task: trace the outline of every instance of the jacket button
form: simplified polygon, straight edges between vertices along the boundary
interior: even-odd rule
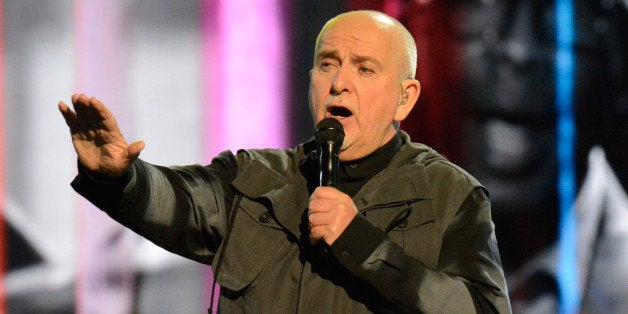
[[[405,219],[401,221],[397,224],[397,227],[402,228],[406,228],[408,224],[408,220],[406,219]]]
[[[259,222],[264,223],[268,223],[270,220],[270,216],[269,212],[266,211],[259,215],[258,220]]]
[[[344,259],[348,259],[350,257],[350,253],[349,252],[345,250],[346,251],[342,251],[341,253],[341,257]]]

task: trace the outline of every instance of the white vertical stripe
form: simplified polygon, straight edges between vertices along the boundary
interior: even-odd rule
[[[134,273],[132,261],[132,247],[134,235],[126,229],[89,203],[83,201],[84,207],[79,209],[78,260],[78,274],[76,290],[77,302],[76,307],[78,313],[129,313],[133,308]],[[105,1],[93,0],[81,0],[76,2],[75,21],[75,49],[77,56],[77,90],[91,96],[96,96],[100,99],[116,113],[118,121],[122,123],[128,116],[125,104],[126,96],[127,42],[125,27],[126,1],[118,0]]]

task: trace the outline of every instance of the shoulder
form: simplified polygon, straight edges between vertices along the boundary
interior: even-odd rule
[[[263,167],[268,168],[280,173],[290,172],[298,168],[299,164],[305,157],[304,144],[300,144],[294,148],[286,149],[275,149],[271,148],[257,149],[244,149],[238,150],[235,159],[240,169],[244,169],[250,167]]]
[[[406,164],[411,164],[422,169],[428,184],[432,193],[436,194],[457,192],[466,195],[471,192],[474,188],[482,187],[481,183],[471,174],[461,167],[448,160],[433,149],[426,145],[419,143],[409,141],[409,136],[403,140],[408,140],[404,144],[399,154]]]
[[[448,227],[456,215],[462,212],[474,212],[485,207],[490,209],[490,201],[488,198],[488,192],[476,178],[461,167],[448,160],[439,154],[433,149],[418,143],[408,143],[409,151],[412,151],[414,158],[409,162],[414,166],[422,170],[416,173],[424,177],[426,189],[429,191],[430,199],[430,206],[436,211],[434,211],[440,218],[443,230]]]
[[[482,186],[476,178],[464,169],[434,152],[434,156],[429,156],[423,161],[424,163],[427,174],[435,179],[443,180],[454,183],[471,187],[478,187]]]

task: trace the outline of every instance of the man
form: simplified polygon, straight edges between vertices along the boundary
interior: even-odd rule
[[[202,263],[211,264],[221,289],[219,309],[226,312],[328,313],[395,312],[511,312],[490,215],[490,203],[482,186],[464,171],[448,162],[426,146],[411,142],[407,134],[397,129],[400,122],[408,115],[420,93],[420,84],[414,77],[416,65],[416,46],[408,31],[397,21],[379,12],[356,11],[340,15],[326,23],[317,38],[314,64],[311,71],[310,109],[316,123],[326,117],[336,118],[343,125],[346,135],[339,154],[340,164],[338,188],[316,186],[318,170],[315,142],[310,141],[290,150],[241,150],[234,156],[230,151],[219,154],[209,166],[162,167],[149,164],[137,158],[144,145],[143,141],[127,145],[110,111],[96,99],[81,95],[72,96],[75,112],[62,102],[59,107],[70,129],[80,165],[73,187],[113,218],[166,249]]]

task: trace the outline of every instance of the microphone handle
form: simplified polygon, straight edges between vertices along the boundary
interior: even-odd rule
[[[339,158],[337,153],[333,153],[337,150],[333,141],[327,141],[321,144],[321,151],[319,156],[320,172],[320,186],[324,186],[337,187],[337,174],[339,166]]]

